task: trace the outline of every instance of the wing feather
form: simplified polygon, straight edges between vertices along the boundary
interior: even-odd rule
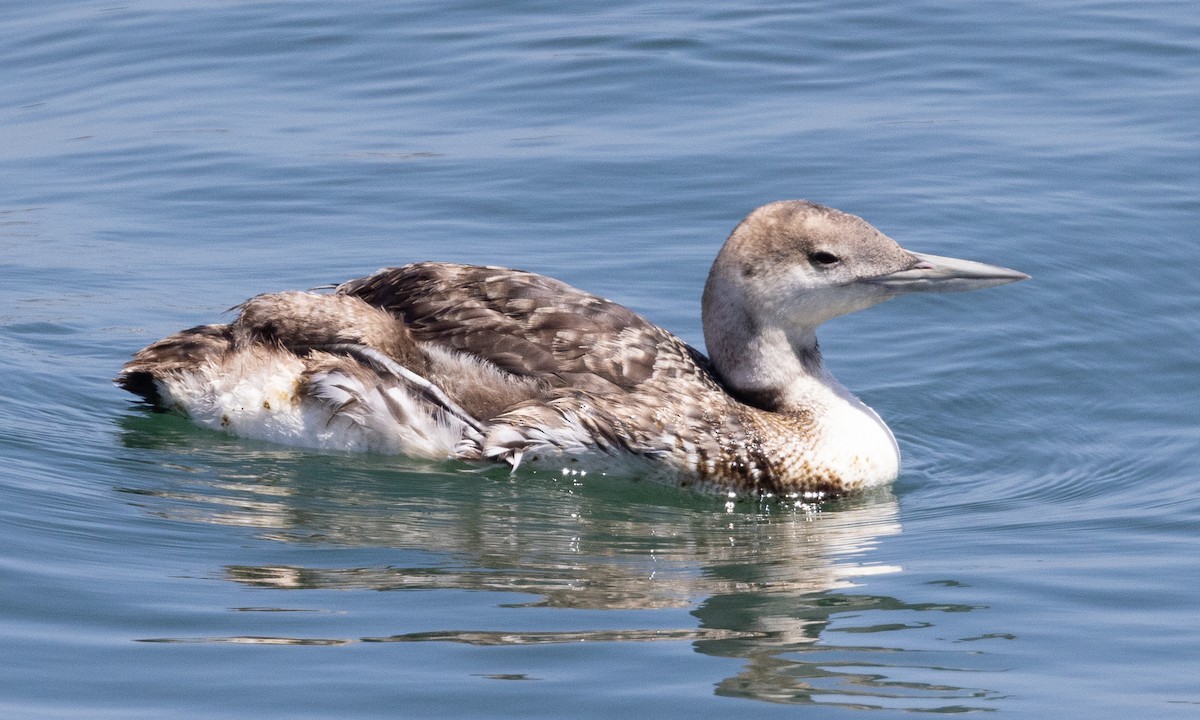
[[[534,378],[552,387],[576,389],[596,393],[628,392],[644,385],[683,375],[717,386],[706,357],[680,340],[627,308],[545,276],[503,268],[434,263],[419,263],[385,270],[340,285],[337,292],[359,298],[398,317],[419,342],[434,344],[481,358],[510,373]]]

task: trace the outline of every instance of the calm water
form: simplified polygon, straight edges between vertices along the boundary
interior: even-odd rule
[[[1200,715],[1200,305],[1200,19],[1188,2],[786,2],[718,8],[709,3],[456,3],[8,0],[0,11],[0,622],[0,716],[16,718],[633,717],[888,717],[914,710],[1063,718],[1193,718]],[[326,284],[418,258],[500,263],[546,272],[630,305],[700,345],[698,297],[708,264],[730,227],[758,203],[801,196],[860,214],[911,248],[1016,266],[1035,280],[983,293],[905,299],[829,324],[821,338],[831,368],[892,424],[905,454],[905,472],[890,491],[810,509],[700,497],[626,481],[510,476],[393,458],[324,455],[230,439],[145,410],[109,383],[130,352],[170,331],[208,321],[255,292]]]

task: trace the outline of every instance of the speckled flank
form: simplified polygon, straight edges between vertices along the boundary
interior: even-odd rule
[[[801,201],[765,205],[738,225],[715,262],[704,293],[704,329],[712,359],[628,309],[544,276],[503,268],[425,262],[389,269],[343,284],[332,294],[290,292],[258,296],[244,303],[235,322],[183,330],[138,352],[116,381],[163,409],[180,411],[203,425],[241,435],[307,446],[504,462],[512,466],[643,476],[689,488],[757,494],[839,494],[891,481],[899,470],[899,453],[885,424],[824,370],[813,330],[826,319],[886,300],[924,269],[922,261],[857,217]],[[991,285],[1020,278],[989,275]]]

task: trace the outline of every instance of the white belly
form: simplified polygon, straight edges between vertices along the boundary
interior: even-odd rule
[[[463,439],[463,424],[414,397],[403,384],[365,384],[355,377],[335,372],[305,374],[305,362],[290,353],[263,351],[244,351],[222,359],[220,366],[210,362],[156,381],[166,404],[182,412],[199,425],[243,437],[314,449],[403,454],[435,459],[453,458],[455,446]]]

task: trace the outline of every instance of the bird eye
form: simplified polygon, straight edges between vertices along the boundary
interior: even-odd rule
[[[835,255],[826,251],[816,251],[809,254],[809,260],[815,264],[825,266],[831,266],[840,262],[840,259]]]

